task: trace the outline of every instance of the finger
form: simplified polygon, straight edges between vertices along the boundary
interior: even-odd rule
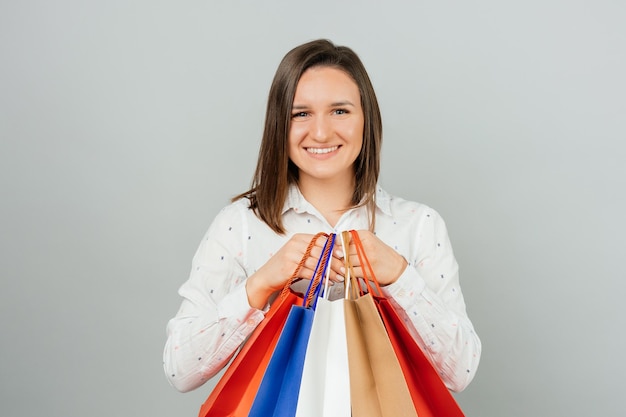
[[[345,267],[345,263],[344,263],[343,259],[332,259],[331,262],[331,269],[332,273],[337,274],[342,274],[342,268]]]
[[[351,273],[354,277],[359,278],[364,278],[363,271],[361,267],[359,266],[353,266]]]
[[[335,285],[338,282],[335,280],[330,276],[328,278],[328,285],[331,286]],[[325,278],[322,283],[322,285],[326,285],[326,278]]]
[[[319,258],[311,256],[309,257],[308,257],[304,265],[304,269],[306,270],[307,278],[308,279],[312,279],[317,271],[319,262]]]
[[[335,268],[337,269],[331,269],[329,276],[330,280],[334,282],[342,282],[345,280],[344,275],[341,270],[341,266],[339,266]]]
[[[355,265],[359,264],[359,259],[355,251],[354,253],[350,253],[347,257],[348,258],[351,265]]]
[[[334,272],[332,272],[331,277],[331,281],[336,282],[343,282],[345,281],[345,277],[341,274]]]

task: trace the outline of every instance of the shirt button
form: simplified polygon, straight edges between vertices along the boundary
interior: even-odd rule
[[[248,318],[247,323],[249,326],[253,326],[255,323],[253,319],[249,319]]]

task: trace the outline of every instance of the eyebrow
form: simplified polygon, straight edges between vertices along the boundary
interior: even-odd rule
[[[350,101],[346,100],[344,101],[340,101],[331,103],[328,107],[337,107],[346,106],[346,105],[355,107],[355,105]],[[310,106],[304,105],[294,105],[293,104],[292,109],[297,110],[306,109]]]

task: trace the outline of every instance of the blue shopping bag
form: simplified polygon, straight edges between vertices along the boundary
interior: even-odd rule
[[[248,417],[290,417],[295,416],[306,351],[313,321],[316,302],[320,292],[322,279],[330,264],[330,258],[336,237],[332,233],[327,240],[322,255],[318,261],[313,278],[310,283],[301,306],[297,305],[292,306],[260,385]]]

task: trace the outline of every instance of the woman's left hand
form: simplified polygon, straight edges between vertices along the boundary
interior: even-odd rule
[[[404,257],[377,237],[375,234],[367,230],[357,230],[363,249],[372,268],[379,284],[383,286],[393,283],[399,278],[406,268],[408,264]],[[354,241],[351,238],[349,248],[350,260],[353,266],[354,274],[358,277],[363,277],[370,274],[369,270],[365,269],[366,275],[363,269],[368,267],[360,264]],[[344,252],[347,250],[342,248]]]

